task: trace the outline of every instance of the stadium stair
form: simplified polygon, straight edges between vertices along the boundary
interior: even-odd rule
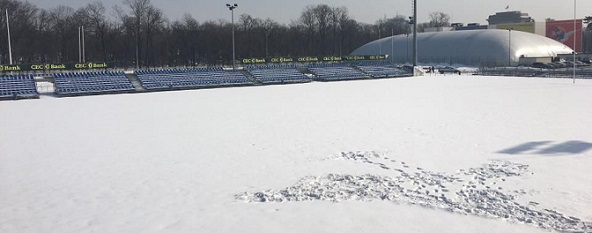
[[[246,70],[241,70],[241,74],[242,73],[248,78],[256,85],[262,85],[262,82],[259,80],[252,74],[245,69]]]
[[[126,76],[130,81],[134,87],[137,92],[143,92],[147,90],[142,86],[141,82],[136,74],[132,72],[127,73],[126,71]]]
[[[374,76],[368,73],[356,66],[351,66],[353,69],[358,71],[366,75],[370,78],[375,78]]]

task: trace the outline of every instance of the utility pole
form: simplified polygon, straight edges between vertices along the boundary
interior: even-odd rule
[[[418,55],[417,32],[417,0],[413,0],[413,66],[416,67],[417,65]]]

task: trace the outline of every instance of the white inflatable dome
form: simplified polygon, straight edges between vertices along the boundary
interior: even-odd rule
[[[487,30],[476,30],[418,33],[418,63],[423,64],[457,64],[473,66],[507,66],[510,60],[510,65],[517,65],[521,56],[528,57],[555,57],[559,54],[570,54],[574,51],[562,43],[546,37],[535,34],[511,30],[489,29]],[[351,55],[368,55],[389,54],[387,60],[396,63],[411,63],[413,56],[413,35],[402,35],[384,38],[366,44],[355,50]]]

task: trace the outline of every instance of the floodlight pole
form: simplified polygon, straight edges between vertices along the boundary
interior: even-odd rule
[[[12,53],[11,40],[10,29],[9,24],[9,20],[8,9],[6,9],[6,20],[7,30],[8,42],[9,58],[9,62],[11,66],[13,63]]]
[[[417,65],[417,57],[418,53],[417,48],[418,47],[417,42],[417,20],[418,22],[417,13],[417,0],[413,0],[413,66],[416,67]]]
[[[236,4],[226,4],[226,5],[231,12],[231,16],[232,32],[232,48],[233,52],[232,61],[233,70],[237,69],[236,68],[235,60],[236,62],[235,55],[235,37],[234,18],[234,8],[235,10],[238,6],[238,4],[234,3]]]

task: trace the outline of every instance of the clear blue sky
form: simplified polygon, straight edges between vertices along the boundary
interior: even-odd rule
[[[298,18],[301,11],[308,5],[314,5],[323,3],[332,6],[346,6],[354,19],[361,22],[372,23],[385,16],[390,17],[397,14],[412,15],[412,0],[327,0],[323,1],[303,0],[235,0],[231,1],[207,0],[151,0],[152,4],[163,10],[171,21],[180,18],[186,13],[190,14],[199,21],[223,19],[229,21],[230,13],[225,7],[225,3],[238,3],[240,7],[235,10],[235,15],[246,13],[259,18],[271,18],[281,23],[287,23]],[[547,18],[562,19],[573,19],[574,1],[568,0],[418,0],[419,22],[427,22],[429,12],[441,11],[451,15],[453,22],[469,23],[473,22],[485,24],[488,15],[504,10],[509,4],[510,10],[519,10],[527,13],[540,23]],[[98,0],[28,0],[41,8],[48,9],[61,5],[65,5],[77,8]],[[581,18],[587,15],[592,15],[592,0],[577,0],[577,17]],[[111,11],[112,6],[117,5],[123,6],[123,0],[102,0],[105,6]]]

